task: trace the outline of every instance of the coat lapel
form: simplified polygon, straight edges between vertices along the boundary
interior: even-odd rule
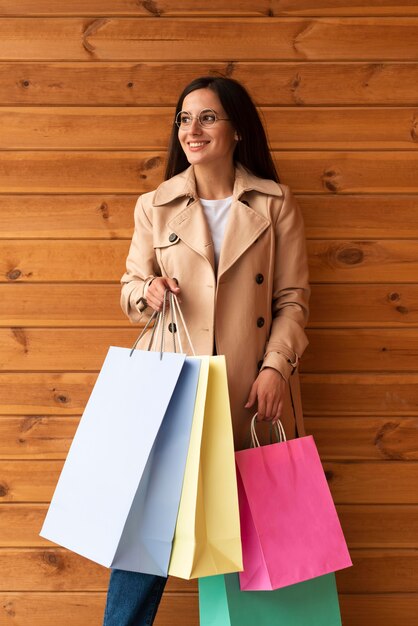
[[[270,223],[268,219],[239,200],[234,200],[231,207],[220,255],[218,271],[218,277],[225,273],[242,255],[268,227]]]
[[[210,230],[201,205],[198,200],[193,200],[189,205],[174,217],[167,222],[167,225],[172,232],[179,236],[182,241],[192,249],[207,259],[214,270],[214,250]]]

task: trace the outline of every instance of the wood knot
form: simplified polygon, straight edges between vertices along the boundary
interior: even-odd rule
[[[127,87],[129,88],[133,88],[134,87],[134,83],[131,81],[127,83]]]
[[[70,398],[66,396],[63,394],[54,394],[54,399],[57,403],[62,404],[67,404],[70,402]]]
[[[362,250],[358,248],[353,247],[349,247],[338,251],[336,259],[341,263],[348,265],[354,265],[358,264],[362,262],[364,258],[364,254]]]
[[[60,570],[64,569],[64,564],[63,560],[59,555],[52,551],[45,551],[43,554],[43,560],[48,566],[53,568],[56,570]]]
[[[29,88],[30,84],[31,84],[30,81],[25,79],[26,80],[21,80],[20,83],[21,86],[26,89]]]
[[[0,483],[0,497],[4,497],[7,496],[10,490],[9,486],[8,485],[4,483]]]
[[[14,281],[20,278],[22,274],[21,270],[17,269],[12,269],[14,270],[10,270],[6,275],[7,279],[13,281]]]
[[[392,292],[388,294],[388,299],[389,301],[394,302],[398,301],[400,298],[400,294],[396,292]]]
[[[400,305],[399,304],[396,308],[397,311],[403,315],[408,314],[409,311],[407,307]]]
[[[323,183],[326,189],[327,189],[333,193],[337,193],[339,189],[338,179],[339,173],[333,170],[325,170],[322,177]]]
[[[4,604],[3,603],[3,608],[6,614],[11,617],[15,617],[16,613],[13,602],[9,601]]]
[[[330,482],[331,482],[334,477],[334,472],[331,470],[325,470],[325,476],[327,481]]]
[[[225,71],[225,75],[226,77],[230,77],[233,75],[235,68],[235,64],[233,61],[229,61],[227,65]]]
[[[100,212],[104,220],[105,219],[109,219],[109,208],[107,203],[106,202],[102,202],[98,209]]]
[[[162,13],[162,12],[158,7],[157,3],[153,0],[142,0],[140,4],[141,4],[144,9],[150,13],[154,17],[161,17]]]
[[[374,444],[384,458],[392,460],[405,460],[406,457],[399,451],[395,450],[393,446],[396,446],[401,440],[400,435],[397,440],[392,438],[392,442],[390,440],[391,437],[400,426],[400,424],[396,422],[386,422],[377,432],[374,440]],[[390,443],[393,445],[391,450]]]

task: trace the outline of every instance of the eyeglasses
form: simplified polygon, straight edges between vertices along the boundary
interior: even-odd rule
[[[208,128],[214,126],[217,121],[230,121],[229,118],[220,118],[214,110],[208,108],[203,110],[196,116],[194,116],[190,113],[186,111],[181,111],[176,115],[175,123],[179,128],[184,129],[190,128],[192,125],[193,119],[197,119],[200,126],[204,128]]]

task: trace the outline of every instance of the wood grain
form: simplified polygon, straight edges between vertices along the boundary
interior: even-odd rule
[[[418,548],[418,506],[410,505],[397,506],[391,505],[338,505],[337,510],[345,535],[350,550],[354,548]],[[2,504],[0,519],[0,548],[26,548],[51,547],[51,542],[39,536],[40,531],[48,508],[46,504]]]
[[[12,592],[67,591],[75,592],[102,591],[107,590],[108,572],[104,568],[65,550],[58,548],[34,548],[30,549],[6,548],[0,550],[0,564],[3,574],[0,580],[0,591]],[[354,549],[350,552],[355,566],[337,573],[337,582],[340,593],[415,593],[418,575],[416,550],[408,549],[374,549],[360,550]],[[196,590],[196,581],[183,581],[179,579],[170,578],[166,591]]]
[[[205,28],[201,28],[201,18],[151,18],[147,19],[99,17],[92,18],[50,18],[43,20],[27,17],[13,18],[4,17],[0,23],[0,60],[63,61],[111,60],[116,61],[139,59],[159,61],[187,59],[191,61],[247,60],[370,60],[416,61],[418,50],[418,21],[417,17],[344,18],[231,18],[223,21],[220,29],[218,18],[205,18]]]
[[[144,2],[140,3],[135,0],[89,0],[85,3],[81,0],[74,0],[70,3],[55,4],[48,0],[23,0],[17,5],[10,0],[0,0],[0,15],[43,16],[87,16],[101,14],[112,16],[163,17],[181,15],[187,17],[195,15],[202,16],[217,16],[221,18],[229,16],[247,16],[310,15],[335,15],[339,16],[362,15],[417,15],[418,11],[414,0],[404,0],[400,6],[392,0],[370,0],[366,3],[362,3],[357,0],[347,0],[338,4],[323,0],[317,3],[310,0],[241,0],[231,0],[227,3],[222,0],[214,0],[209,4],[200,0],[183,0],[176,2],[165,0],[149,3]]]
[[[26,194],[13,195],[3,194],[0,198],[0,239],[130,239],[133,231],[133,217],[137,194],[117,195],[77,195],[55,194],[46,195]],[[324,239],[418,239],[418,195],[390,195],[385,194],[357,195],[340,195],[327,193],[327,195],[314,195],[298,194],[297,199],[304,217],[307,238]]]
[[[5,592],[0,594],[0,614],[3,618],[5,626],[21,626],[30,622],[31,626],[45,626],[45,620],[49,618],[63,626],[101,626],[105,601],[105,592],[92,592],[88,593],[78,592],[55,592],[21,593]],[[369,626],[381,626],[385,623],[406,626],[413,624],[418,610],[418,594],[407,593],[397,594],[340,594],[339,598],[344,626],[358,626],[363,623]],[[183,595],[165,592],[154,626],[198,626],[198,603],[196,594]]]
[[[338,504],[418,504],[418,462],[389,461],[324,462],[324,468],[334,500]],[[0,460],[0,502],[27,502],[42,503],[49,502],[52,497],[63,463],[62,461],[39,460]]]
[[[86,61],[81,64],[77,62],[58,62],[54,60],[50,63],[25,61],[0,63],[0,102],[4,105],[12,105],[143,106],[174,106],[182,88],[196,77],[209,74],[229,76],[243,83],[259,106],[359,105],[416,106],[417,102],[415,85],[418,81],[418,63],[413,61],[403,62],[304,62],[265,62],[213,61],[189,63],[185,61],[173,62],[120,62]]]
[[[47,282],[119,282],[125,268],[130,242],[125,240],[39,240],[35,241],[17,240],[7,240],[2,243],[2,257],[0,261],[0,282],[13,283],[26,282],[30,283]],[[418,240],[403,240],[362,241],[354,240],[319,240],[307,241],[310,275],[311,282],[324,283],[386,283],[389,277],[394,281],[416,283],[418,272],[418,262],[416,253]],[[407,315],[409,309],[399,302],[400,296],[397,290],[390,297],[396,298],[390,304],[404,307],[396,312]],[[24,292],[21,292],[23,297],[17,315],[25,310]],[[412,310],[415,306],[415,297],[411,302]]]
[[[164,154],[157,152],[93,152],[73,151],[64,153],[59,151],[7,151],[0,154],[0,184],[5,193],[56,193],[57,189],[64,193],[141,193],[155,189],[163,178]],[[418,152],[404,151],[357,151],[345,152],[309,151],[279,152],[273,153],[281,182],[290,185],[294,193],[326,193],[333,194],[372,193],[393,194],[418,192]]]
[[[386,416],[418,416],[418,374],[409,372],[395,373],[370,372],[358,373],[346,373],[331,372],[323,374],[301,374],[302,397],[305,415],[318,417],[339,415],[354,416],[366,415],[371,416],[381,415]]]
[[[0,370],[5,372],[44,371],[96,371],[101,367],[109,345],[131,347],[138,334],[138,327],[98,329],[36,329],[16,327],[11,329],[0,329],[0,348],[2,359]],[[395,371],[408,373],[417,369],[416,354],[418,347],[418,329],[311,329],[308,334],[310,344],[302,360],[301,371],[313,373],[328,372],[376,372]],[[51,350],[51,346],[60,346],[55,350]]]
[[[128,322],[119,305],[120,293],[120,283],[106,284],[89,283],[85,284],[43,284],[15,282],[0,285],[0,299],[2,306],[0,313],[0,326],[63,327],[88,326],[96,327],[107,326],[126,326]],[[378,319],[379,328],[418,326],[418,286],[414,284],[368,284],[366,298],[364,292],[364,284],[313,284],[310,305],[309,328],[375,327]]]
[[[162,150],[167,146],[173,122],[174,108],[158,107],[35,107],[4,107],[0,109],[0,130],[3,147],[9,149],[49,149],[72,150],[85,149],[92,150],[108,148],[112,150]],[[292,149],[418,149],[418,108],[372,108],[276,107],[260,109],[260,115],[266,127],[271,148],[275,150]]]
[[[365,460],[418,460],[418,419],[403,417],[357,417],[305,418],[307,432],[314,435],[321,457],[324,461]],[[0,460],[36,460],[47,459],[64,460],[79,422],[79,416],[59,416],[37,415],[12,416],[0,415]]]

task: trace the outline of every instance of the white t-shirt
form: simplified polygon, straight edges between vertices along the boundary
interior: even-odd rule
[[[203,208],[211,233],[214,247],[215,267],[217,271],[220,254],[226,226],[232,201],[232,196],[229,197],[215,200],[199,199]]]

